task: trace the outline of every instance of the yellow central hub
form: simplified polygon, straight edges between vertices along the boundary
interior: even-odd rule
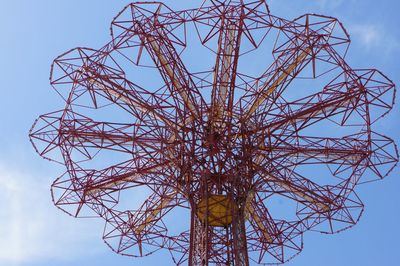
[[[201,199],[198,205],[197,215],[204,224],[207,218],[208,226],[222,227],[229,226],[232,222],[233,216],[232,214],[236,211],[236,207],[232,200],[225,195],[211,195],[206,198]]]

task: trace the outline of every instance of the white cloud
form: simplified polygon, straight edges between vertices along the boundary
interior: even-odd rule
[[[390,54],[396,50],[400,49],[400,41],[392,36],[389,32],[385,30],[383,26],[376,24],[352,24],[347,27],[348,31],[351,36],[354,43],[363,46],[364,49],[368,51],[371,49],[382,49],[385,54]]]
[[[0,162],[0,265],[24,265],[25,262],[71,258],[84,255],[92,255],[100,252],[98,247],[103,244],[101,240],[102,226],[100,221],[95,221],[91,219],[77,220],[72,218],[57,210],[51,203],[48,180],[42,178],[31,176],[19,170],[11,169],[4,164]]]
[[[361,42],[365,47],[370,48],[379,45],[380,42],[382,38],[381,33],[376,25],[354,25],[349,28],[349,29],[355,38],[356,38],[361,41]]]

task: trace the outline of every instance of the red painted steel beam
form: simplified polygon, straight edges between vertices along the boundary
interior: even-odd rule
[[[310,230],[331,233],[342,231],[356,224],[363,210],[363,204],[356,193],[357,184],[369,181],[368,175],[381,179],[389,174],[398,162],[399,155],[395,143],[389,138],[374,132],[375,123],[392,109],[395,92],[394,83],[376,69],[353,70],[344,59],[350,39],[340,22],[330,17],[307,14],[292,21],[272,15],[263,0],[253,2],[233,1],[212,1],[211,5],[188,10],[174,11],[161,3],[134,3],[127,6],[112,22],[112,40],[100,49],[75,48],[58,57],[52,66],[51,83],[64,100],[65,106],[61,111],[39,116],[30,132],[31,140],[37,152],[46,159],[62,162],[67,172],[53,183],[52,189],[54,204],[74,216],[95,215],[107,221],[103,238],[115,252],[131,256],[145,256],[162,248],[169,251],[176,265],[242,265],[285,262],[303,250],[302,234]],[[131,80],[143,67],[158,70],[163,83],[146,89]],[[271,46],[273,59],[269,67],[256,78],[241,60],[249,58],[262,65],[265,59],[256,52]],[[168,214],[180,207],[190,209],[191,219],[189,228],[168,229]],[[187,46],[196,43],[204,47],[196,63],[204,68],[193,74],[184,64],[183,58],[187,58]],[[137,191],[144,188],[152,192],[139,208],[126,208],[124,200],[130,190]],[[271,205],[273,199],[283,200],[289,208],[279,216]],[[214,209],[207,205],[213,196],[230,203]],[[302,88],[304,77],[310,80],[312,93]],[[326,132],[310,127],[327,126]],[[221,218],[219,213],[229,214],[232,219]],[[314,168],[319,172],[310,177]]]

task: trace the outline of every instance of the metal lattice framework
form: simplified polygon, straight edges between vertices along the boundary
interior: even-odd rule
[[[384,74],[374,69],[352,69],[344,60],[350,40],[342,24],[332,17],[308,14],[291,21],[272,15],[264,1],[245,2],[239,1],[206,1],[199,8],[175,12],[161,3],[133,3],[124,8],[111,23],[112,40],[101,49],[75,48],[56,58],[51,69],[51,84],[66,102],[63,110],[39,116],[29,134],[36,150],[41,156],[64,164],[67,172],[56,180],[52,187],[54,204],[73,216],[99,216],[106,220],[104,240],[116,252],[132,256],[143,256],[165,248],[171,253],[174,264],[205,265],[249,265],[249,261],[272,264],[283,263],[302,251],[302,234],[309,230],[331,233],[339,232],[356,224],[363,210],[363,204],[354,190],[358,184],[384,178],[395,166],[398,160],[398,153],[393,140],[373,131],[373,124],[392,109],[396,87]]]

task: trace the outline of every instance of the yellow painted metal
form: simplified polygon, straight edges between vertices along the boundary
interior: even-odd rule
[[[152,48],[161,64],[161,67],[166,71],[174,86],[178,91],[186,105],[187,105],[191,112],[194,117],[199,117],[198,111],[196,107],[195,103],[193,103],[189,96],[189,95],[186,90],[187,89],[185,84],[181,84],[179,79],[177,78],[181,77],[182,73],[179,73],[179,69],[176,69],[176,72],[171,66],[171,62],[168,62],[168,60],[165,56],[161,48],[153,36],[148,36],[147,39],[151,47]]]
[[[272,243],[272,238],[269,232],[271,228],[267,228],[261,218],[260,218],[255,210],[252,205],[255,196],[254,192],[250,192],[247,197],[246,199],[245,208],[245,218],[251,222],[253,222],[257,225],[260,230],[258,231],[262,233],[264,238],[267,242]],[[272,223],[273,225],[273,221],[271,221]]]
[[[254,201],[255,194],[252,190],[251,192],[249,192],[246,198],[245,205],[245,219],[249,219],[251,214],[250,210],[253,199]]]
[[[147,215],[144,220],[140,225],[133,228],[133,229],[137,235],[141,234],[146,227],[147,226],[151,224],[156,220],[157,220],[157,217],[161,211],[169,205],[176,195],[178,193],[175,191],[173,191],[168,194],[163,196],[161,200],[158,205],[154,206],[154,208],[147,208],[147,210],[153,209],[152,210],[152,212]]]
[[[278,185],[283,188],[287,191],[291,192],[301,198],[315,206],[319,209],[321,209],[324,211],[328,211],[330,208],[330,206],[309,195],[287,184],[283,183],[279,183]]]
[[[140,176],[141,175],[136,173],[123,178],[117,181],[110,180],[110,182],[107,182],[103,184],[100,186],[96,186],[96,188],[92,188],[85,191],[87,195],[93,195],[100,191],[104,190],[105,189],[109,189],[117,187],[118,185],[126,183],[131,181],[131,182],[140,177]]]
[[[232,63],[235,48],[233,44],[239,32],[235,30],[236,26],[233,24],[228,25],[227,35],[225,37],[224,43],[226,44],[225,47],[219,47],[220,50],[217,52],[219,53],[223,52],[222,61],[218,63],[219,57],[217,56],[216,68],[214,70],[214,77],[215,95],[216,101],[217,102],[213,103],[215,109],[213,115],[217,123],[223,120],[224,113],[226,112],[225,107],[225,103],[228,96],[228,91],[230,84],[229,84],[232,78],[232,74],[234,74],[230,70]],[[217,80],[219,72],[221,69],[222,76],[219,85]]]
[[[219,227],[223,227],[227,226],[231,224],[233,219],[233,214],[237,208],[233,201],[226,195],[211,195],[206,198],[201,199],[198,205],[197,212],[198,216],[204,224],[207,216],[207,221],[209,226]]]
[[[284,80],[294,71],[297,66],[301,64],[310,51],[310,48],[308,48],[303,50],[299,56],[295,58],[294,62],[293,62],[285,69],[281,70],[282,73],[277,78],[269,87],[267,90],[266,86],[270,85],[268,83],[263,86],[260,91],[260,96],[256,98],[256,99],[247,112],[246,116],[248,117],[249,116],[256,111],[257,107],[262,104],[269,95],[273,93],[282,82]]]
[[[172,191],[172,192],[168,194],[154,207],[152,212],[147,216],[141,224],[133,229],[136,234],[140,234],[146,227],[156,220],[159,214],[173,199],[177,193],[176,191]],[[115,187],[115,186],[134,180],[140,176],[140,174],[133,174],[117,181],[111,181],[104,183],[101,187],[97,187],[92,189],[85,192],[89,194],[93,194],[101,190]],[[88,81],[99,89],[105,91],[120,100],[127,104],[132,105],[132,101],[128,98],[120,94],[110,87],[92,79]],[[169,165],[159,165],[161,166],[154,167],[151,171],[157,171]],[[164,118],[159,116],[157,113],[152,112],[151,114],[157,119],[161,119],[166,122]],[[140,106],[134,106],[143,112],[147,112],[148,110]],[[176,139],[175,135],[171,135],[171,137],[167,141],[172,142]],[[171,124],[168,125],[175,128],[176,125]],[[169,155],[172,156],[172,154]]]
[[[129,105],[133,106],[139,110],[143,112],[149,112],[154,118],[164,122],[166,124],[172,128],[176,128],[183,125],[177,124],[173,122],[168,120],[161,116],[157,112],[153,112],[139,105],[135,105],[132,100],[126,97],[111,87],[113,86],[107,86],[106,84],[98,82],[94,79],[89,79],[89,82],[93,85],[98,89],[107,93],[113,96],[117,99]],[[97,187],[93,189],[90,189],[85,192],[88,194],[94,194],[99,191],[103,189],[113,188],[120,184],[122,184],[134,180],[140,176],[140,174],[133,174],[117,181],[110,180],[109,182],[104,183],[101,187]],[[167,142],[170,143],[174,142],[176,139],[176,137],[173,133]],[[161,165],[152,169],[152,171],[157,171],[169,165]],[[186,123],[192,121],[192,118],[188,118]],[[171,153],[171,159],[173,157]]]
[[[267,175],[261,175],[263,176],[268,180],[269,180],[286,191],[292,193],[317,207],[317,208],[327,212],[330,208],[330,206],[311,196],[301,191],[297,188],[289,183],[279,182],[280,181],[275,178]],[[254,162],[256,166],[261,167],[260,163],[263,158],[260,154],[255,158]],[[263,146],[262,144],[261,147]]]
[[[102,83],[99,82],[94,79],[89,79],[89,83],[93,85],[98,89],[107,93],[115,97],[115,98],[128,105],[133,106],[138,110],[139,110],[144,113],[149,113],[155,117],[157,119],[163,122],[167,125],[172,128],[176,128],[176,123],[167,119],[164,117],[158,114],[158,113],[148,109],[138,104],[136,104],[130,99],[117,91],[111,86],[107,86],[106,84]]]
[[[261,218],[258,216],[253,207],[250,206],[248,210],[247,210],[249,213],[249,219],[250,219],[255,222],[259,229],[259,232],[261,232],[264,238],[268,243],[272,243],[273,241],[273,240],[269,232],[268,232],[269,230],[265,225]],[[270,222],[273,223],[273,221]]]

